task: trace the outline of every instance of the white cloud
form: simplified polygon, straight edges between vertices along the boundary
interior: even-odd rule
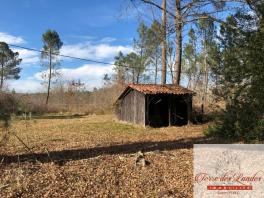
[[[19,57],[22,58],[22,64],[34,64],[38,62],[39,62],[39,53],[37,52],[32,51],[24,49],[15,48],[11,46],[11,49],[14,51],[19,53]],[[10,35],[10,34],[2,32],[0,32],[0,42],[5,42],[9,44],[23,44],[27,42],[22,38],[22,37]]]
[[[76,80],[80,79],[85,85],[88,90],[92,89],[92,88],[96,87],[98,88],[102,86],[102,79],[104,74],[112,74],[113,72],[113,66],[109,65],[93,64],[86,64],[76,68],[62,68],[58,70],[61,75],[60,75],[59,79],[63,81],[67,81]],[[43,72],[39,72],[35,73],[33,77],[28,78],[29,80],[39,82],[39,84],[42,79],[43,73],[45,73],[45,71]]]
[[[39,81],[32,79],[27,79],[23,80],[13,80],[9,82],[8,83],[8,87],[11,91],[12,90],[14,89],[17,93],[29,93],[40,92],[44,91],[43,88],[43,87]]]
[[[112,74],[113,70],[113,66],[109,65],[91,64],[86,64],[76,68],[62,68],[58,70],[61,74],[61,80],[65,81],[76,80],[80,79],[84,84],[85,82],[85,86],[88,90],[92,90],[95,86],[96,87],[98,88],[102,86],[102,82],[103,74],[108,73],[108,74]],[[14,90],[19,93],[26,93],[45,92],[45,90],[42,84],[41,85],[42,80],[43,80],[41,76],[42,76],[43,72],[38,72],[33,75],[34,76],[29,77],[26,79],[12,80],[8,81],[8,86],[9,90]]]
[[[27,42],[21,37],[19,36],[14,36],[4,32],[0,32],[0,41],[5,42],[9,44],[22,44]]]
[[[93,40],[97,37],[86,35],[68,35],[67,37],[78,39],[89,40]]]
[[[85,80],[89,80],[89,77],[95,77],[97,78],[101,76],[106,73],[112,73],[112,66],[107,65],[101,65],[97,64],[97,65],[90,64],[86,64],[82,66],[77,68],[70,68],[72,69],[67,68],[63,68],[59,70],[62,74],[62,76],[66,79],[77,79],[79,78]]]
[[[133,50],[132,46],[128,45],[122,46],[124,45],[113,45],[110,43],[116,41],[116,38],[109,37],[105,37],[97,41],[98,42],[92,41],[88,41],[80,43],[69,45],[64,45],[61,50],[61,54],[69,56],[71,56],[90,59],[103,60],[113,60],[113,58],[117,55],[119,51],[121,51],[125,54],[126,54],[133,51]],[[39,62],[39,54],[38,52],[30,51],[31,50],[13,48],[13,50],[19,52],[21,58],[23,59],[22,64],[35,64]],[[22,44],[27,42],[21,37],[19,36],[14,36],[4,32],[0,32],[0,41],[3,41],[9,44]],[[87,36],[84,38],[89,39],[87,38],[92,39],[92,37]],[[63,58],[63,59],[67,60],[71,60],[68,58]]]
[[[19,57],[22,58],[22,64],[32,64],[30,65],[34,64],[39,63],[39,53],[35,51],[31,51],[26,49],[19,49],[16,48],[12,49],[12,50],[19,53]]]
[[[108,43],[116,41],[118,39],[111,37],[106,37],[104,38],[103,38],[99,41],[103,43]]]
[[[117,55],[119,51],[121,51],[125,54],[130,52],[133,51],[132,47],[130,46],[115,45],[105,44],[98,44],[96,45],[89,42],[85,42],[87,43],[81,43],[73,45],[67,45],[63,46],[61,50],[61,54],[65,55],[78,57],[83,58],[92,59],[103,60],[101,59],[107,60],[112,59]]]
[[[132,46],[114,45],[110,43],[115,40],[109,37],[98,41],[97,43],[89,41],[88,42],[69,45],[64,45],[62,48],[60,53],[64,55],[72,56],[108,62],[112,62],[114,57],[121,51],[125,54],[133,51]],[[113,74],[113,65],[95,64],[85,64],[75,68],[70,68],[62,67],[59,71],[61,74],[62,80],[75,80],[79,79],[85,83],[87,89],[91,89],[94,87],[102,87],[102,82],[103,74]],[[18,92],[26,93],[39,92],[44,92],[43,86],[41,84],[42,79],[41,76],[44,72],[38,72],[25,79],[14,80],[9,82],[9,89],[14,89]],[[22,64],[29,65],[39,63],[39,54],[40,53],[24,49],[13,48],[13,51],[19,52],[21,58],[23,59]],[[66,57],[65,62],[69,60]]]
[[[101,79],[105,73],[111,74],[113,71],[113,66],[109,65],[93,64],[86,64],[76,68],[62,68],[57,71],[61,74],[61,77],[65,80],[72,80],[81,79],[82,81],[86,81],[100,79],[101,81]],[[43,72],[39,72],[34,75],[34,78],[38,80],[42,80],[42,76]]]

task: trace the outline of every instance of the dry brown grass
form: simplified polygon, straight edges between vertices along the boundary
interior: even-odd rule
[[[12,137],[7,145],[0,147],[0,197],[192,197],[192,144],[209,141],[204,138],[202,132],[206,125],[199,125],[163,128],[146,128],[118,122],[111,114],[101,116],[69,117],[65,119],[61,117],[49,117],[25,121],[14,121],[13,130],[17,131],[18,136],[31,148],[34,154],[30,154],[18,140]],[[139,151],[143,151],[150,164],[144,167],[135,165],[135,154]]]

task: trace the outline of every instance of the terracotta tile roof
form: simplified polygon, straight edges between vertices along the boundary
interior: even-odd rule
[[[168,84],[164,85],[148,84],[129,84],[127,88],[131,88],[145,94],[167,94],[182,95],[189,94],[193,95],[196,93],[188,89],[181,86],[174,85]]]
[[[129,84],[118,98],[114,104],[116,104],[120,99],[124,97],[129,90],[129,89],[133,89],[138,91],[144,94],[165,94],[184,95],[195,95],[196,93],[188,89],[181,86],[179,86],[168,84],[164,85],[148,84]]]

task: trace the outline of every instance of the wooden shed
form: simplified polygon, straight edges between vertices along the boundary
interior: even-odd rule
[[[116,114],[119,120],[125,121],[146,126],[147,125],[156,127],[167,126],[180,125],[184,125],[191,122],[192,102],[192,98],[195,93],[183,87],[174,85],[165,85],[143,84],[129,84],[118,98],[115,104],[116,106]]]

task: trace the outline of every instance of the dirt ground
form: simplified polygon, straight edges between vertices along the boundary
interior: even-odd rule
[[[29,151],[16,137],[12,136],[7,145],[0,147],[0,197],[182,197],[192,197],[192,181],[193,177],[192,148],[194,143],[207,143],[211,141],[203,136],[203,131],[208,125],[194,125],[179,127],[155,128],[145,128],[119,122],[111,115],[101,116],[49,116],[38,118],[28,121],[14,121],[12,129],[17,135],[30,149]],[[143,152],[146,165],[135,163],[139,151]]]

